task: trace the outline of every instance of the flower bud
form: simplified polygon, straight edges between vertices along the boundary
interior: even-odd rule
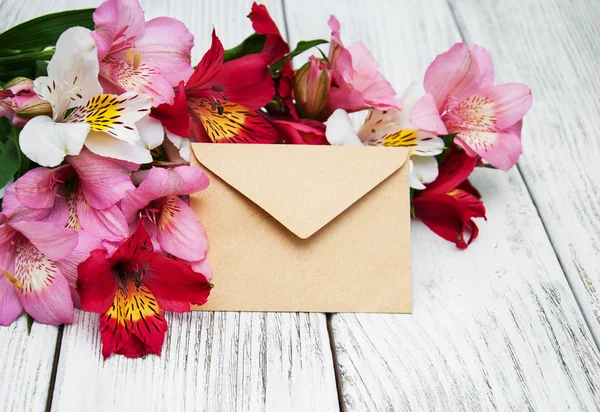
[[[298,115],[302,118],[317,119],[327,103],[331,86],[331,81],[327,65],[323,60],[312,56],[308,62],[295,72],[294,83],[294,90]]]
[[[52,108],[49,102],[39,97],[33,90],[33,80],[23,77],[17,77],[8,82],[0,93],[0,104],[3,110],[0,110],[1,115],[5,116],[13,123],[18,126],[23,126],[29,118],[40,115],[52,116]]]

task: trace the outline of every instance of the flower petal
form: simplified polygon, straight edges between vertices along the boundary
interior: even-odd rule
[[[107,251],[102,249],[95,249],[90,252],[89,257],[78,265],[75,287],[80,299],[81,309],[102,314],[108,311],[113,304],[117,291],[117,276],[112,273],[110,260],[107,257]]]
[[[169,160],[173,162],[177,162],[184,161],[188,163],[190,162],[191,149],[190,148],[191,143],[189,138],[179,136],[168,131],[166,131],[167,140],[165,140],[164,144],[166,153]],[[173,148],[177,150],[177,154],[172,153],[168,145],[167,146],[167,141],[170,143]]]
[[[451,196],[444,194],[433,193],[429,194],[424,194],[414,198],[413,201],[415,216],[423,221],[430,229],[441,237],[456,244],[459,249],[465,249],[478,235],[478,230],[477,226],[471,219],[473,215],[469,208],[461,204],[458,200]]]
[[[436,103],[432,94],[426,94],[415,104],[410,113],[410,123],[420,129],[432,132],[441,135],[447,134],[448,132],[436,106]]]
[[[463,150],[459,147],[453,146],[448,152],[439,167],[439,174],[436,180],[427,185],[427,192],[445,193],[455,188],[465,181],[473,171],[477,163],[477,158],[470,156]]]
[[[212,88],[219,88],[228,101],[243,106],[252,111],[258,110],[264,106],[272,99],[275,94],[274,84],[268,66],[270,59],[270,55],[263,53],[247,55],[227,62],[222,65],[219,71],[210,81]]]
[[[21,315],[23,308],[19,300],[17,290],[14,286],[3,273],[0,273],[0,326],[8,326]]]
[[[159,17],[146,22],[143,34],[135,42],[135,48],[141,55],[141,62],[161,73],[172,87],[176,86],[180,81],[187,80],[194,71],[191,64],[191,51],[194,45],[194,37],[182,22],[172,18],[166,17]]]
[[[95,96],[83,106],[77,107],[65,121],[75,123],[87,123],[92,131],[107,133],[115,138],[134,144],[140,141],[140,136],[135,123],[149,114],[152,103],[150,97],[132,92],[128,92],[118,96],[106,94],[102,94]]]
[[[130,171],[137,170],[137,166],[135,166],[96,155],[87,149],[83,149],[78,156],[68,156],[66,159],[76,172],[78,177],[77,181],[85,199],[93,208],[100,209],[105,209],[114,205],[121,200],[126,192],[135,189],[130,177]]]
[[[493,86],[494,80],[494,68],[493,63],[491,57],[485,48],[477,45],[474,45],[470,47],[471,54],[477,65],[480,76],[480,89],[487,89]]]
[[[205,278],[209,281],[212,279],[213,274],[212,267],[208,259],[204,259],[199,261],[193,262],[188,262],[191,266],[192,268],[195,272],[203,274]]]
[[[248,16],[252,23],[252,26],[256,33],[266,35],[265,44],[262,51],[263,53],[267,53],[270,57],[269,65],[283,58],[290,50],[289,46],[282,37],[278,28],[268,12],[266,6],[253,3],[251,12]]]
[[[204,275],[196,272],[187,264],[183,262],[170,259],[160,254],[154,253],[149,263],[149,268],[144,277],[143,282],[157,299],[161,308],[168,310],[179,312],[188,312],[190,309],[190,304],[201,305],[207,302],[212,287]]]
[[[90,132],[85,142],[85,146],[94,153],[100,156],[121,160],[138,164],[150,163],[153,160],[151,155],[150,150],[140,144],[130,144],[124,141],[116,139],[106,133],[96,132]]]
[[[75,289],[75,285],[78,277],[78,265],[89,258],[91,251],[102,248],[102,240],[85,231],[81,230],[78,233],[78,243],[74,250],[65,258],[55,261],[56,266],[60,269],[68,284],[73,302],[76,308],[80,308],[80,299],[79,295]],[[105,310],[98,313],[104,313]]]
[[[103,240],[110,241],[121,241],[129,236],[129,227],[121,210],[115,205],[109,207],[103,210],[95,208],[88,204],[87,200],[77,183],[71,196],[76,204],[76,213],[79,224],[82,229]]]
[[[158,71],[142,62],[137,68],[127,63],[124,59],[118,59],[106,58],[100,64],[100,73],[103,79],[111,83],[115,90],[123,90],[151,96],[153,105],[158,105],[164,103],[172,104],[174,97],[174,92],[172,87],[167,78]]]
[[[18,284],[20,302],[27,313],[40,323],[55,325],[73,322],[74,310],[68,284],[61,271],[49,257],[38,249],[25,237],[21,236],[14,245],[16,253],[15,262],[15,271],[13,275],[15,280]]]
[[[71,168],[67,165],[52,169],[40,167],[31,170],[19,178],[15,184],[15,194],[20,202],[27,207],[35,209],[44,209],[53,208],[57,199],[56,186],[60,183],[64,183],[72,174]]]
[[[411,187],[421,190],[425,189],[424,183],[429,183],[434,181],[438,175],[438,165],[435,157],[412,156],[411,159],[413,166],[410,177]]]
[[[502,170],[507,171],[516,164],[522,152],[522,145],[521,140],[517,133],[510,128],[505,131],[500,132],[468,131],[462,132],[456,137],[455,142],[466,150],[470,149],[492,165]]]
[[[79,154],[87,137],[91,127],[85,123],[54,123],[49,117],[43,116],[39,116],[30,120],[25,126],[21,132],[19,140],[21,149],[28,158],[42,166],[51,167],[58,166],[63,160],[66,155],[75,155]]]
[[[162,126],[159,120],[149,117],[145,117],[135,123],[139,131],[141,140],[139,144],[149,151],[159,146],[163,143],[165,134]]]
[[[163,250],[179,258],[190,261],[197,261],[205,258],[208,245],[208,240],[206,232],[203,226],[194,212],[186,203],[177,196],[168,196],[164,199],[159,220],[157,222],[157,239],[162,249]]]
[[[6,217],[10,218],[11,222],[24,221],[44,221],[56,223],[63,226],[67,223],[68,213],[64,199],[58,199],[53,209],[36,209],[30,208],[22,204],[17,198],[15,191],[15,185],[13,184],[6,189],[5,196],[2,203],[3,213]]]
[[[336,109],[327,121],[326,136],[328,141],[331,145],[344,146],[363,146],[363,144],[355,131],[348,113],[342,109]]]
[[[173,195],[178,196],[188,195],[198,192],[207,188],[209,184],[209,180],[206,174],[199,168],[188,166],[181,166],[172,169],[156,168],[150,169],[147,177],[135,190],[127,193],[122,202],[121,206],[127,220],[130,223],[134,221],[139,210],[144,208],[152,201],[164,197]]]
[[[202,136],[207,136],[212,142],[221,143],[257,143],[268,144],[277,142],[279,139],[279,135],[266,119],[258,113],[238,104],[227,101],[224,101],[220,107],[212,106],[211,100],[204,98],[188,98],[189,107],[201,122],[203,132],[197,133],[195,128],[194,133],[196,140],[202,140]]]
[[[160,355],[167,327],[167,323],[157,302],[151,291],[144,285],[136,286],[133,281],[129,281],[118,284],[117,291],[112,306],[100,319],[100,328],[103,345],[103,355],[105,359],[113,353],[123,354],[127,357],[139,357],[152,353]],[[137,337],[139,341],[129,341],[133,337]]]
[[[55,52],[47,67],[48,77],[39,77],[34,82],[34,91],[44,99],[49,101],[52,106],[55,120],[62,119],[68,108],[75,107],[86,101],[91,97],[103,91],[98,80],[99,66],[96,46],[89,29],[78,27],[72,27],[63,32],[56,43]]]
[[[188,111],[188,105],[183,82],[180,82],[174,99],[174,103],[171,105],[164,103],[153,109],[150,116],[161,121],[162,124],[167,131],[176,135],[185,137],[189,137],[191,132],[190,117]]]
[[[95,30],[92,35],[98,47],[98,59],[104,59],[110,52],[115,53],[130,48],[134,39],[142,33],[144,28],[144,12],[137,0],[106,0],[94,11],[93,18],[95,25]]]
[[[496,122],[495,124],[498,129],[505,129],[512,126],[523,119],[525,115],[529,110],[532,104],[532,98],[531,89],[523,83],[508,83],[492,87],[488,95],[493,102],[493,111],[496,117]]]
[[[212,41],[210,49],[206,52],[193,73],[186,83],[186,90],[188,90],[201,87],[205,85],[217,75],[223,64],[224,50],[222,43],[217,36],[214,28],[212,34]]]
[[[13,322],[22,312],[23,309],[18,297],[18,290],[5,274],[5,271],[10,274],[14,274],[14,260],[16,252],[12,242],[4,242],[0,244],[0,325],[7,326]]]
[[[478,66],[469,48],[462,42],[454,45],[450,50],[437,56],[435,60],[429,66],[425,74],[424,85],[425,92],[433,96],[437,108],[440,109],[449,95],[459,101],[468,96],[472,95],[480,88],[482,81]]]
[[[64,258],[69,255],[77,245],[78,239],[77,233],[73,230],[62,227],[53,223],[45,222],[19,221],[21,222],[10,222],[10,225],[28,239],[31,244],[49,259],[54,261]]]

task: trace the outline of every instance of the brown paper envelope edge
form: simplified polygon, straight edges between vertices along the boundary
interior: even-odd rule
[[[404,232],[402,242],[404,246],[403,250],[406,255],[402,261],[401,268],[397,275],[405,279],[402,282],[403,290],[402,294],[403,298],[401,302],[393,307],[382,310],[373,310],[362,308],[357,310],[335,307],[331,307],[326,304],[321,306],[313,304],[311,308],[301,307],[295,307],[282,309],[268,305],[260,305],[264,300],[258,299],[256,304],[251,304],[251,307],[245,307],[233,305],[237,307],[223,307],[218,304],[214,305],[214,301],[209,300],[208,306],[196,307],[192,307],[193,310],[243,311],[302,312],[357,312],[392,313],[412,313],[412,288],[410,254],[410,222],[408,211],[406,211],[407,221],[407,226]],[[394,184],[400,186],[408,191],[408,164],[404,161],[402,167],[391,173],[399,175]],[[350,207],[360,207],[360,201],[356,200],[351,206],[343,208],[335,217],[329,220],[343,219],[344,211]],[[219,183],[225,183],[226,186],[232,187],[229,183],[213,173],[207,167],[203,165],[212,180],[219,179]],[[264,210],[242,194],[240,201],[245,202],[262,211]],[[200,166],[200,162],[197,160],[196,156],[192,156],[192,165],[196,166]],[[409,208],[408,192],[406,198],[401,201]],[[385,177],[374,186],[377,186],[389,177]],[[195,196],[192,196],[192,206],[194,209]],[[387,150],[398,150],[398,148],[387,148]],[[280,230],[286,232],[286,228],[280,227]],[[233,188],[235,192],[241,193],[237,189]],[[262,213],[269,214],[268,210]],[[364,194],[359,197],[361,200]],[[218,273],[216,277],[218,280]]]
[[[205,167],[261,208],[299,237],[303,239],[307,239],[395,172],[405,164],[409,155],[409,149],[402,147],[349,147],[335,146],[239,144],[235,145],[204,143],[193,143],[192,148],[193,165]],[[313,159],[319,155],[317,170],[304,170],[296,175],[290,171],[289,163]],[[256,173],[256,168],[264,165],[265,173]],[[336,161],[343,163],[336,168]],[[304,184],[304,191],[298,188]],[[316,175],[311,178],[310,172]],[[285,203],[282,199],[289,199]]]

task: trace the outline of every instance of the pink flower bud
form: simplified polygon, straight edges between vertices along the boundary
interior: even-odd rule
[[[52,116],[52,108],[50,103],[40,98],[33,90],[33,80],[23,77],[17,77],[8,82],[3,90],[0,90],[0,116],[6,116],[10,122],[21,127],[31,118],[40,115]]]
[[[294,80],[294,90],[298,115],[302,118],[317,119],[327,103],[331,86],[331,80],[326,62],[313,56],[312,56],[309,61],[296,72]]]

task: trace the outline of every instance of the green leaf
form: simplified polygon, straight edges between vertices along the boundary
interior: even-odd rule
[[[247,55],[252,54],[260,53],[264,46],[266,39],[266,35],[261,35],[254,33],[248,37],[241,43],[237,46],[224,52],[224,62],[239,58]]]
[[[13,140],[9,139],[3,144],[0,154],[0,188],[5,186],[10,180],[19,170],[20,166],[19,155],[19,151]]]
[[[23,50],[49,47],[55,45],[60,35],[69,28],[75,26],[81,26],[90,29],[94,29],[94,24],[92,16],[94,9],[82,9],[80,10],[73,10],[45,15],[28,21],[14,27],[0,34],[0,44],[9,46],[14,50]]]
[[[436,160],[438,161],[438,164],[441,164],[444,160],[449,150],[452,146],[454,144],[454,140],[458,133],[451,133],[453,134],[442,135],[438,136],[444,141],[444,149],[442,153],[436,156]]]
[[[278,71],[282,68],[287,61],[300,54],[312,48],[322,44],[328,43],[328,41],[323,39],[315,39],[317,40],[303,41],[299,41],[295,49],[289,53],[280,60],[274,63],[270,68],[272,75],[276,75]]]
[[[34,319],[28,314],[26,315],[27,323],[27,330],[28,334],[30,334],[32,329],[32,327],[34,323]]]
[[[30,52],[17,54],[15,55],[0,57],[0,66],[4,65],[8,63],[25,62],[40,60],[50,60],[54,54],[54,49],[46,49],[48,50]]]

